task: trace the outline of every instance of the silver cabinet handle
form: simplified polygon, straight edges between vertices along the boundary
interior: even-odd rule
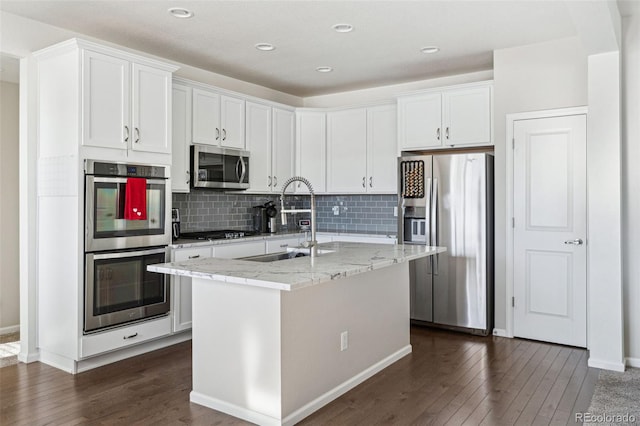
[[[272,179],[270,175],[268,178],[268,186],[271,187],[272,185]]]
[[[440,140],[441,136],[441,129],[439,128],[437,128],[436,134],[437,136],[437,140]]]
[[[137,332],[131,335],[125,336],[123,336],[124,341],[125,340],[134,338],[138,336],[138,333]]]
[[[371,188],[373,187],[372,182],[372,177],[370,177],[369,180],[369,187]]]
[[[289,246],[289,244],[281,244],[280,247],[284,248]]]
[[[565,244],[570,245],[581,245],[583,244],[583,240],[578,238],[578,239],[571,240],[567,240],[563,243]]]
[[[363,177],[362,183],[362,187],[365,188],[366,188],[366,177]]]
[[[222,129],[223,135],[223,136],[222,140],[225,141],[227,137],[227,134],[226,129]]]
[[[130,136],[129,127],[125,125],[124,127],[125,133],[124,143],[128,142]]]
[[[191,256],[188,256],[189,259],[195,259],[200,258],[200,255],[195,255]]]
[[[216,141],[220,139],[220,132],[219,128],[215,128],[216,132],[216,136],[215,139]]]
[[[134,129],[136,137],[134,142],[137,143],[139,142],[140,138],[140,132],[138,128],[139,127],[135,127],[135,129]]]
[[[449,141],[449,127],[446,127],[445,133],[447,141],[448,139]]]
[[[273,187],[276,188],[277,188],[277,177],[275,176],[273,176]]]
[[[187,177],[186,184],[190,184],[190,172],[188,169],[186,172]]]

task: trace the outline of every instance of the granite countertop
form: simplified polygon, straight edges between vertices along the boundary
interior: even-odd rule
[[[320,255],[313,260],[308,256],[273,262],[260,262],[238,259],[204,258],[148,266],[149,271],[238,284],[289,291],[386,267],[446,251],[446,248],[417,245],[395,245],[346,242],[333,242],[318,244],[318,249],[332,251]]]
[[[263,234],[247,237],[232,239],[204,240],[186,239],[184,238],[173,241],[168,247],[174,249],[179,249],[195,247],[247,242],[251,241],[272,239],[275,240],[296,237],[305,235],[305,231],[294,231],[290,232],[281,232],[274,234]],[[360,236],[381,237],[396,238],[395,234],[382,233],[364,232],[360,233],[356,232],[322,231],[317,231],[317,235],[346,236],[352,236],[356,237]],[[310,235],[309,231],[306,233]]]

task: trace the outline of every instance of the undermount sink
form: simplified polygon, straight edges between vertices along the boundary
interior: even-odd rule
[[[291,259],[299,257],[305,257],[310,255],[310,250],[303,248],[293,248],[283,252],[271,253],[267,254],[251,256],[247,257],[239,258],[239,260],[245,260],[259,262],[272,262]],[[317,255],[327,254],[333,252],[333,250],[317,250]]]

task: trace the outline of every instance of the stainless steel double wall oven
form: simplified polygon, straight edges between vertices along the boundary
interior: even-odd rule
[[[164,274],[147,272],[147,265],[167,262],[167,247],[171,240],[169,168],[165,166],[113,163],[85,160],[85,277],[84,332],[88,333],[134,321],[167,314],[170,310],[169,287]],[[124,212],[128,178],[146,178],[146,220],[126,220]]]

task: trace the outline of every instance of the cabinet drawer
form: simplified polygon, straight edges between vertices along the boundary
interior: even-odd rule
[[[90,335],[81,337],[81,358],[87,357],[100,354],[134,345],[170,334],[171,330],[171,320],[169,315],[161,318],[138,323],[133,325]]]
[[[266,253],[273,253],[286,251],[289,247],[290,248],[298,246],[300,242],[298,238],[286,238],[288,239],[267,240],[266,245]]]
[[[192,259],[212,257],[212,247],[208,246],[209,247],[199,247],[183,249],[174,250],[172,253],[172,261],[183,261]]]

